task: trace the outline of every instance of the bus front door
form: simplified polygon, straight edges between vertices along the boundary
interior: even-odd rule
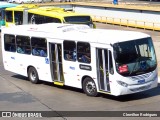
[[[64,79],[63,70],[62,55],[62,49],[61,44],[57,44],[51,43],[49,44],[50,54],[50,62],[51,72],[52,78],[54,82],[54,84],[60,85],[64,85]]]
[[[108,72],[109,68],[109,53],[107,49],[96,49],[97,61],[97,69],[98,81],[99,89],[102,91],[110,92],[109,76],[109,70]]]

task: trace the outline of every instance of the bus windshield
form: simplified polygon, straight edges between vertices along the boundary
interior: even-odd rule
[[[124,76],[131,76],[143,74],[149,72],[150,72],[156,69],[157,64],[155,52],[154,47],[152,41],[153,40],[149,37],[150,38],[143,38],[141,39],[124,42],[116,43],[113,45],[114,51],[114,56],[116,63],[116,68],[118,73]]]
[[[86,22],[90,22],[91,20],[90,16],[67,16],[69,17],[64,17],[65,21],[65,22],[74,23],[74,22],[76,23],[80,22],[78,23]]]
[[[92,28],[94,28],[94,26],[90,16],[67,16],[69,17],[64,17],[65,23],[76,24],[85,24],[91,27]]]

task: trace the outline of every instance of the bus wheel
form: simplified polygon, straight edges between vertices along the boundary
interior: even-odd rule
[[[90,78],[86,77],[88,78],[85,78],[84,82],[83,80],[83,91],[89,96],[97,96],[98,94],[95,82]]]
[[[38,74],[35,68],[34,67],[30,67],[28,71],[28,77],[31,82],[35,84],[37,84],[39,80]]]

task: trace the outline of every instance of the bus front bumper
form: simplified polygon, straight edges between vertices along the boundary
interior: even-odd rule
[[[126,87],[124,86],[119,85],[119,89],[120,87],[119,92],[117,90],[118,93],[115,94],[115,96],[124,95],[136,93],[148,90],[154,88],[158,86],[158,79],[153,81],[152,81],[139,85],[130,85]]]

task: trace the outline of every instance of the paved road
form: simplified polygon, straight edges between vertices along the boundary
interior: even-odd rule
[[[51,83],[44,82],[40,84],[36,85],[29,82],[26,77],[23,77],[10,72],[3,70],[2,59],[0,56],[0,111],[55,111],[56,114],[61,115],[58,111],[93,111],[91,110],[98,111],[144,111],[148,110],[153,111],[160,111],[160,87],[155,88],[155,89],[140,93],[129,95],[118,97],[107,95],[102,94],[98,97],[89,97],[84,94],[81,90],[68,87],[63,87],[63,88],[55,86]],[[97,24],[97,28],[120,29],[133,30],[145,32],[153,36],[154,44],[159,48],[159,32],[147,31],[140,29],[136,29],[124,27],[114,26],[98,23]],[[85,118],[77,117],[79,118],[69,117],[69,118],[61,116],[57,118],[56,117],[52,118],[30,118],[26,120],[35,120],[33,119],[40,120],[42,119],[47,120],[65,120],[63,119],[72,120],[110,120],[128,120],[128,117],[112,118],[103,118],[105,117],[97,118],[98,117],[90,118],[92,117]],[[137,117],[136,120],[143,120],[145,119]],[[8,120],[8,118],[0,118],[0,119],[4,120]],[[17,118],[13,118],[9,120],[18,120]],[[149,117],[144,120],[151,120]],[[132,120],[136,118],[130,118]],[[158,120],[160,118],[154,118]]]

